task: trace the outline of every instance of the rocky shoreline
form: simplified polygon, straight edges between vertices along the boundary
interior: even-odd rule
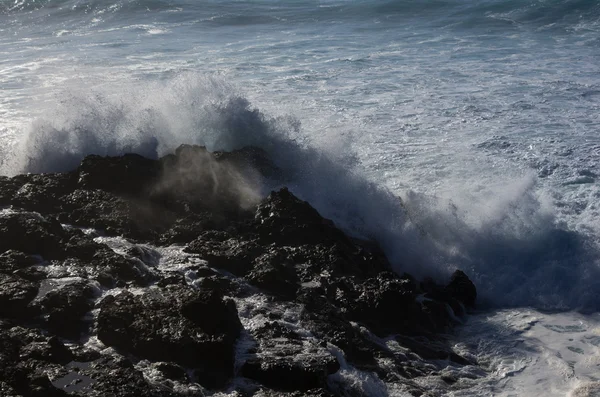
[[[263,178],[278,178],[278,169],[259,148],[245,148],[237,151],[211,153],[199,146],[181,146],[175,153],[154,161],[132,154],[119,157],[89,156],[71,173],[0,177],[0,395],[8,397],[113,396],[291,395],[296,396],[364,395],[367,386],[408,395],[439,395],[449,388],[461,388],[456,368],[477,365],[472,358],[456,354],[442,336],[476,304],[476,286],[458,269],[446,286],[395,273],[377,244],[349,237],[285,187],[262,198],[260,187]],[[423,378],[440,380],[434,390],[419,381]]]

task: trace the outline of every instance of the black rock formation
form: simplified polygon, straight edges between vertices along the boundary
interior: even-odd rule
[[[256,396],[304,396],[361,395],[343,382],[342,371],[357,371],[390,384],[399,383],[416,396],[425,392],[414,378],[438,375],[444,366],[477,365],[452,351],[440,334],[455,325],[455,319],[476,304],[476,288],[463,271],[456,271],[446,286],[395,273],[377,243],[351,238],[285,187],[264,197],[261,186],[265,178],[278,178],[279,171],[260,148],[246,148],[231,152],[211,153],[201,146],[182,146],[173,154],[154,161],[134,154],[117,157],[88,156],[75,171],[63,174],[20,175],[12,178],[0,177],[0,396],[203,396],[218,390]]]

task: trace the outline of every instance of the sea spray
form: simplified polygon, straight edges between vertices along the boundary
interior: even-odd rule
[[[597,269],[594,263],[593,248],[583,235],[561,228],[554,219],[552,207],[536,188],[536,178],[531,176],[502,187],[484,202],[450,202],[408,190],[401,198],[364,177],[350,147],[311,144],[299,121],[293,117],[269,116],[250,103],[239,89],[216,78],[183,73],[170,81],[130,86],[124,95],[109,90],[88,92],[82,90],[68,93],[59,108],[36,120],[18,147],[19,153],[8,169],[30,172],[53,172],[73,169],[87,154],[116,155],[132,152],[152,158],[166,154],[182,143],[204,145],[210,150],[232,150],[247,146],[255,146],[265,151],[282,171],[277,177],[265,182],[265,189],[286,185],[301,198],[310,202],[325,216],[356,237],[371,239],[379,243],[398,272],[408,271],[419,277],[433,277],[442,281],[456,268],[463,268],[482,288],[481,301],[487,305],[532,305],[542,308],[596,308]]]

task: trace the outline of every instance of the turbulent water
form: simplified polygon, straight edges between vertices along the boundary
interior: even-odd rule
[[[284,171],[288,187],[350,233],[378,240],[398,270],[442,279],[458,266],[477,283],[482,311],[456,337],[457,347],[477,358],[489,375],[465,386],[465,395],[554,395],[595,395],[600,389],[596,375],[599,362],[600,283],[600,2],[589,0],[413,0],[325,1],[75,0],[0,0],[0,174],[64,171],[73,168],[87,154],[114,155],[133,151],[153,158],[169,152],[182,143],[204,144],[210,149],[232,149],[251,144],[265,148]],[[382,395],[381,389],[366,387],[366,394]]]

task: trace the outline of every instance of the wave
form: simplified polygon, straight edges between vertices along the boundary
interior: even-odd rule
[[[3,1],[0,2],[0,14],[4,14],[20,12],[27,12],[39,10],[52,11],[64,10],[74,14],[79,13],[87,13],[102,10],[122,10],[122,12],[147,11],[155,11],[166,10],[172,8],[172,3],[167,1],[159,0],[17,0],[13,2]]]
[[[62,94],[56,108],[48,109],[46,115],[37,119],[12,151],[13,155],[0,166],[1,173],[66,171],[72,169],[88,154],[115,155],[132,152],[153,158],[166,154],[182,143],[205,145],[210,150],[231,150],[250,145],[263,148],[282,170],[283,179],[266,181],[263,194],[284,184],[352,235],[378,241],[398,272],[407,271],[419,277],[445,278],[456,268],[462,268],[478,285],[482,304],[493,306],[533,306],[544,309],[600,310],[600,265],[597,247],[590,237],[557,224],[550,201],[537,188],[535,178],[530,177],[501,188],[493,198],[483,202],[469,201],[452,203],[408,191],[400,197],[363,176],[357,156],[351,151],[351,142],[344,145],[338,136],[327,136],[328,131],[304,131],[299,120],[291,116],[270,116],[254,107],[239,89],[217,78],[190,74],[181,74],[167,81],[151,83],[134,83],[91,90],[73,89]],[[319,140],[311,139],[311,132],[319,135]]]
[[[395,23],[411,18],[438,26],[456,26],[462,28],[484,27],[490,28],[499,23],[502,28],[511,24],[568,29],[580,25],[597,26],[600,21],[600,4],[594,0],[549,0],[545,1],[529,0],[487,0],[483,1],[461,0],[373,0],[361,2],[352,2],[339,0],[320,2],[300,1],[283,4],[270,0],[225,2],[206,2],[201,5],[185,0],[18,0],[14,2],[0,1],[0,15],[44,10],[44,18],[50,13],[57,15],[67,15],[71,17],[78,15],[117,14],[125,18],[156,18],[157,12],[176,11],[182,20],[197,20],[215,26],[239,26],[261,24],[324,22],[365,21],[374,20]],[[177,22],[177,18],[171,13],[165,13],[168,22]]]

